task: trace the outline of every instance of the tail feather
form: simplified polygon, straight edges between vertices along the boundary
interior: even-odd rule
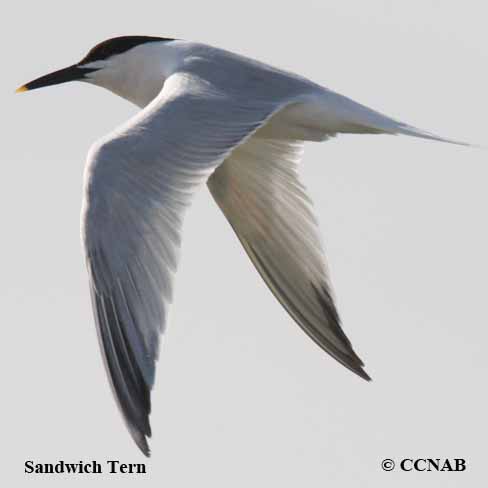
[[[471,147],[472,144],[462,141],[442,137],[430,132],[405,124],[396,122],[398,123],[391,133],[405,135],[415,137],[447,143],[464,146]]]
[[[399,134],[464,146],[473,146],[472,144],[462,141],[442,137],[438,135],[415,127],[396,120],[357,102],[347,97],[328,91],[326,98],[326,110],[334,112],[339,120],[342,120],[343,128],[340,132],[361,133]]]

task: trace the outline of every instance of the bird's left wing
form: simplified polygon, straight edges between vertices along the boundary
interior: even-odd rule
[[[82,236],[90,279],[92,300],[100,344],[113,392],[133,439],[143,452],[149,454],[147,439],[151,434],[149,421],[150,405],[150,390],[153,385],[160,333],[164,330],[166,313],[172,294],[172,277],[176,269],[182,219],[195,191],[227,156],[285,104],[231,96],[195,75],[178,73],[166,80],[163,90],[155,100],[126,124],[91,149],[86,169],[82,221]]]

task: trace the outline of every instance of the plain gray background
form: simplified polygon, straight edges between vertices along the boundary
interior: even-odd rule
[[[307,145],[302,174],[316,205],[344,327],[374,381],[366,384],[328,357],[295,325],[264,285],[206,190],[201,191],[186,221],[182,259],[168,332],[164,340],[153,399],[153,453],[146,477],[104,475],[103,482],[119,486],[226,487],[479,486],[486,477],[487,347],[487,151],[397,137],[377,136],[343,136],[327,143]],[[34,483],[55,486],[99,481],[103,478],[24,475],[24,460],[44,462],[118,459],[125,462],[144,462],[125,429],[110,392],[98,349],[79,238],[79,219],[83,165],[89,145],[134,113],[136,109],[100,88],[74,83],[14,96],[17,85],[78,60],[97,42],[120,34],[157,35],[197,40],[235,51],[296,72],[392,116],[439,134],[486,145],[487,30],[485,1],[302,1],[293,3],[256,1],[140,2],[7,2],[3,3],[1,101],[2,108],[1,275],[2,325],[0,348],[2,380],[1,477],[21,486]],[[465,457],[469,468],[463,473],[383,473],[379,465],[385,457]]]

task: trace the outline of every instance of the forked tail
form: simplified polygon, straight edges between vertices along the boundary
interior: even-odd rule
[[[331,111],[335,114],[336,120],[341,120],[343,125],[338,132],[362,133],[399,134],[448,143],[465,146],[477,146],[466,142],[442,137],[435,134],[404,123],[387,116],[366,106],[356,102],[349,98],[328,90],[324,98],[324,108],[327,114]]]

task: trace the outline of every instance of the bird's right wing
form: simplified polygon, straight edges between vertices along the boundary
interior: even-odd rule
[[[172,296],[172,278],[176,269],[182,219],[195,191],[221,162],[282,106],[277,102],[257,101],[251,97],[233,96],[194,75],[180,72],[167,79],[160,95],[127,124],[94,146],[90,153],[85,175],[85,192],[82,213],[82,234],[90,280],[92,299],[99,340],[113,392],[133,438],[144,453],[148,454],[150,391],[153,385],[160,333],[164,328],[167,309]]]
[[[213,174],[207,183],[211,193],[236,233],[248,255],[272,292],[296,322],[317,344],[342,364],[363,378],[369,380],[361,360],[356,354],[342,329],[331,293],[325,261],[310,200],[303,185],[298,179],[297,166],[302,154],[303,142],[260,138],[256,135],[236,149],[230,156]]]

